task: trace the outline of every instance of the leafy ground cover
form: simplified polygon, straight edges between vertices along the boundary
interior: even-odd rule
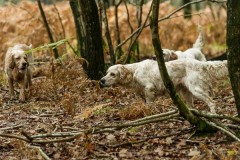
[[[20,103],[16,100],[10,101],[5,82],[1,80],[0,93],[1,98],[0,105],[0,133],[19,135],[26,133],[31,136],[39,134],[62,132],[75,133],[75,132],[101,125],[119,124],[147,116],[172,110],[172,102],[170,98],[166,96],[160,97],[152,105],[146,105],[141,97],[132,90],[120,87],[106,88],[100,88],[97,81],[88,80],[81,67],[81,60],[77,59],[69,59],[61,65],[48,63],[44,66],[44,70],[49,70],[47,76],[34,79],[30,95],[26,103]],[[239,158],[239,144],[233,141],[220,132],[214,134],[202,135],[196,136],[193,127],[181,117],[177,117],[163,122],[147,124],[142,126],[128,127],[114,132],[95,134],[82,134],[73,141],[57,143],[35,144],[28,143],[14,138],[0,138],[0,159],[43,159],[38,151],[34,146],[40,147],[51,159],[140,159],[226,159],[235,159]],[[234,101],[231,95],[229,81],[225,80],[217,83],[214,88],[217,105],[217,112],[232,115],[236,114],[236,110],[234,106]],[[207,110],[206,105],[199,101],[195,101],[195,107],[199,110]]]
[[[105,88],[100,88],[98,82],[89,80],[83,71],[80,58],[66,58],[62,65],[55,63],[45,62],[37,71],[38,77],[34,78],[32,87],[26,103],[20,103],[17,99],[10,102],[7,87],[3,72],[0,78],[0,132],[9,135],[13,134],[20,136],[27,135],[31,136],[48,133],[75,133],[87,129],[91,129],[96,126],[118,124],[129,122],[150,115],[171,111],[173,105],[171,100],[167,95],[160,97],[151,105],[146,105],[141,97],[133,90],[121,87]],[[213,134],[196,136],[193,126],[179,116],[162,122],[124,128],[118,131],[96,134],[81,134],[73,141],[57,143],[28,143],[15,138],[0,137],[0,159],[43,159],[39,147],[52,159],[179,159],[239,159],[239,144],[233,141],[220,132]],[[208,6],[201,13],[190,20],[185,20],[181,17],[182,11],[177,14],[178,18],[170,19],[159,24],[162,43],[164,48],[184,50],[191,46],[197,36],[196,25],[200,23],[204,26],[206,44],[204,48],[204,54],[211,58],[225,51],[225,32],[226,10],[214,8],[213,14]],[[32,43],[34,47],[41,46],[49,42],[36,3],[24,1],[16,5],[8,5],[0,8],[0,53],[0,68],[2,72],[4,56],[8,47],[18,43]],[[51,5],[43,6],[56,41],[68,37],[74,37],[75,33],[72,14],[67,1],[56,4],[57,10]],[[214,89],[217,106],[217,112],[230,115],[235,115],[236,111],[229,83],[226,79],[215,84]],[[119,5],[119,26],[122,40],[129,36],[130,32],[128,25],[125,5]],[[145,29],[139,39],[141,54],[152,54],[150,30]],[[114,11],[111,7],[108,12],[110,32],[115,44],[114,25]],[[175,8],[164,2],[160,8],[160,14],[163,18]],[[135,12],[135,6],[128,5],[132,25],[136,29]],[[33,53],[35,57],[49,59],[52,53],[47,51]],[[207,110],[206,105],[199,101],[195,101],[195,107],[199,110]],[[68,47],[61,46],[59,50],[62,55],[70,54]],[[143,6],[143,19],[149,11],[149,3]],[[65,36],[58,17],[58,9],[65,31]],[[75,48],[76,40],[70,42]],[[128,49],[126,44],[122,49]]]

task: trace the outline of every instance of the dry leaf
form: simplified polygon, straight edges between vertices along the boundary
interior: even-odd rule
[[[163,152],[162,147],[159,147],[153,151],[156,152],[160,157],[164,155],[164,150]]]
[[[189,151],[188,156],[199,156],[200,155],[200,151],[199,151],[195,149],[190,149],[190,153]]]
[[[111,142],[116,142],[116,137],[112,134],[110,134],[106,136],[106,139],[109,141],[107,142],[113,143]]]

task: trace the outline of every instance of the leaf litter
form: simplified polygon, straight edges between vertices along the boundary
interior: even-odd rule
[[[0,133],[21,135],[23,131],[31,135],[60,132],[70,132],[74,133],[81,130],[93,127],[97,125],[107,125],[126,122],[130,120],[135,120],[150,115],[166,112],[171,110],[172,102],[168,96],[159,97],[152,105],[145,105],[143,98],[132,90],[120,87],[110,88],[100,88],[98,82],[89,80],[83,71],[80,58],[66,58],[63,64],[51,63],[47,62],[35,68],[35,72],[39,78],[33,79],[33,87],[26,103],[19,103],[17,100],[13,101],[9,101],[8,90],[4,76],[0,76]],[[73,141],[69,142],[42,144],[29,144],[20,140],[0,137],[0,159],[43,159],[39,151],[31,146],[39,147],[52,159],[173,159],[239,159],[239,149],[240,145],[230,139],[220,132],[214,134],[206,137],[194,136],[194,130],[190,124],[181,118],[174,118],[174,119],[158,123],[149,124],[142,126],[132,127],[109,133],[82,135]],[[2,35],[9,34],[0,38],[1,46],[1,52],[0,56],[2,65],[5,52],[7,48],[21,39],[25,44],[30,42],[36,47],[47,43],[48,39],[38,13],[34,18],[32,13],[37,13],[38,9],[36,4],[25,1],[16,6],[8,6],[1,8],[1,16],[0,26]],[[179,18],[161,23],[161,32],[159,36],[164,37],[163,45],[165,48],[180,49],[186,49],[194,42],[196,29],[195,22],[200,19],[195,17],[190,21],[186,21],[182,18]],[[226,15],[219,17],[220,21],[213,21],[210,15],[209,8],[206,8],[201,19],[206,27],[206,43],[211,44],[216,41],[222,46],[225,42],[225,27]],[[228,81],[224,80],[217,83],[213,90],[216,92],[215,99],[218,107],[217,112],[231,115],[235,115],[236,111],[230,85]],[[74,36],[74,25],[70,8],[65,2],[57,4],[61,14],[67,35],[70,37]],[[52,6],[44,6],[44,7],[55,35],[62,35],[57,22],[57,16],[53,11]],[[145,54],[152,52],[149,38],[150,30],[146,29],[141,35],[139,40],[143,50],[141,51]],[[119,23],[121,27],[121,39],[125,39],[130,33],[127,26],[126,18],[123,16],[119,18]],[[108,12],[111,34],[114,43],[114,11],[111,7]],[[173,8],[166,3],[161,6],[160,14],[163,16],[170,12]],[[219,51],[213,50],[210,45],[206,45],[206,53],[209,57],[218,55]],[[201,102],[195,100],[195,107],[200,110],[207,110],[207,107]],[[51,55],[51,52],[44,51],[35,54],[36,57],[45,58]],[[135,6],[129,6],[130,14],[135,14]],[[124,11],[125,6],[119,6],[120,17]],[[143,11],[145,15],[149,10],[146,4]],[[60,47],[61,53],[64,53],[64,47]],[[170,136],[162,138],[165,134]],[[26,27],[21,27],[24,22]],[[172,43],[170,42],[182,42],[180,43]],[[184,40],[180,39],[184,36]]]

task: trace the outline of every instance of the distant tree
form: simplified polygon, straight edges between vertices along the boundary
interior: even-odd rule
[[[99,19],[98,13],[98,9],[95,0],[91,0],[83,1],[85,0],[80,0],[78,1],[80,8],[80,12],[82,20],[81,22],[83,30],[82,32],[83,32],[82,38],[84,39],[84,44],[85,52],[81,53],[82,57],[86,59],[87,61],[88,62],[83,64],[83,67],[90,79],[97,80],[98,80],[103,76],[105,64],[104,63],[104,58],[102,42],[102,37]]]
[[[38,2],[38,5],[42,18],[47,32],[51,43],[54,43],[54,41],[50,28],[46,18],[45,12],[44,11],[40,0],[36,1]],[[57,48],[55,48],[53,49],[54,55],[54,56],[56,59],[60,57],[59,56]]]
[[[227,36],[228,56],[228,67],[232,88],[234,94],[236,106],[237,108],[239,118],[240,116],[240,17],[240,1],[232,0],[228,0],[227,3]]]
[[[189,5],[185,7],[184,10],[184,18],[189,18],[190,19],[191,18],[192,8],[191,7],[193,6]],[[190,0],[183,0],[183,4],[187,4],[188,3],[192,1]]]

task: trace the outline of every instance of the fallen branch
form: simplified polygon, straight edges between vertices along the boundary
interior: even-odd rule
[[[14,129],[19,128],[25,125],[26,124],[18,124],[20,125],[9,126],[11,127],[0,128],[0,131]]]
[[[210,118],[225,119],[226,119],[230,120],[234,122],[240,123],[240,119],[239,118],[230,116],[224,115],[215,114],[207,112],[202,112],[195,109],[190,109],[190,111],[191,111],[195,114],[201,117]]]
[[[220,126],[219,126],[213,122],[208,121],[202,118],[203,121],[207,124],[225,133],[229,136],[233,138],[235,140],[239,142],[240,142],[240,139],[232,133],[226,129]]]
[[[158,122],[163,121],[174,118],[174,117],[178,117],[179,115],[179,113],[176,113],[168,116],[156,118],[148,120],[136,122],[132,123],[130,122],[122,124],[111,125],[107,126],[101,126],[98,128],[116,128],[114,129],[119,130],[123,128],[130,127],[138,126],[147,124],[154,123]]]
[[[52,160],[45,154],[47,153],[43,153],[45,152],[39,147],[35,146],[30,146],[30,148],[38,150],[38,151],[45,160]]]
[[[27,139],[23,137],[17,135],[9,134],[0,133],[0,137],[13,138],[17,139],[22,140],[29,143],[30,141]]]

